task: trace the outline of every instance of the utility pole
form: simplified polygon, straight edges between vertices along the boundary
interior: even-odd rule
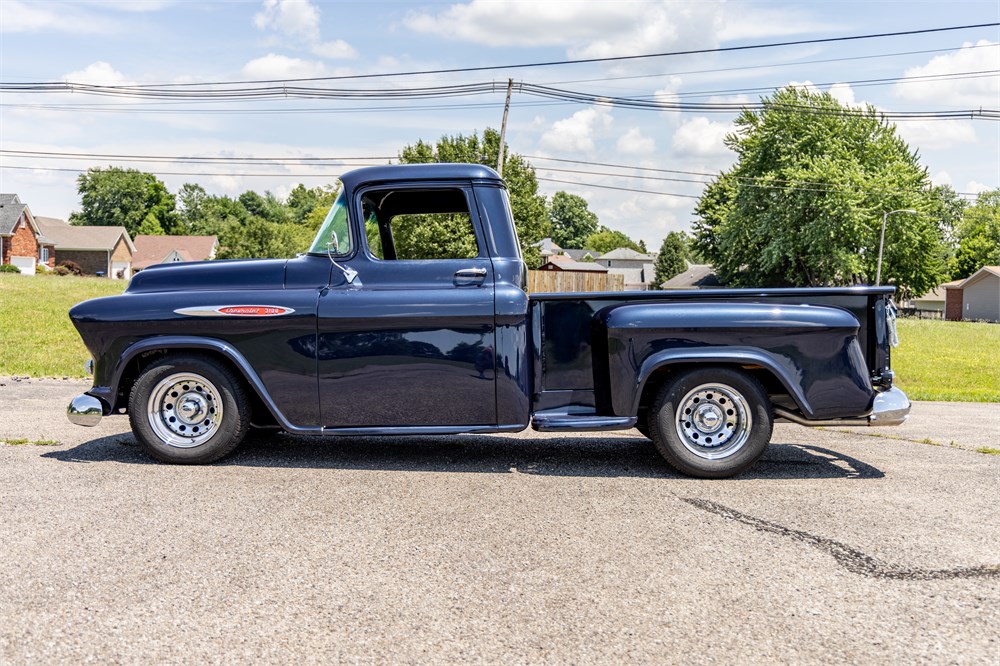
[[[513,82],[512,78],[509,77],[506,95],[506,99],[504,108],[500,135],[497,168],[496,170],[501,177],[503,176],[503,167],[505,156],[505,136]]]

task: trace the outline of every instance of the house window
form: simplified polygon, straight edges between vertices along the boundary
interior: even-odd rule
[[[49,249],[46,247],[42,247],[40,253],[40,263],[47,263],[49,256]]]
[[[20,228],[22,229],[26,228],[26,218],[22,216],[21,221]]]

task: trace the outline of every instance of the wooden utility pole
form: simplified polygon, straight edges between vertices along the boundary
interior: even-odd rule
[[[513,80],[509,77],[503,115],[499,143],[497,171],[502,178],[503,174],[503,167],[505,156],[505,136],[509,109],[512,91]]]

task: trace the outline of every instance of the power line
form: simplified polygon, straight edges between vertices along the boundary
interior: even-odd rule
[[[993,77],[1000,73],[1000,69],[991,69],[936,74],[835,81],[811,84],[819,88],[839,84],[855,87],[866,87],[919,82],[928,83]],[[163,112],[191,114],[234,114],[251,113],[276,114],[295,112],[328,113],[341,112],[345,109],[280,109],[250,110],[208,109],[159,111],[125,106],[72,103],[65,108],[94,111],[113,111],[131,113]],[[371,99],[400,98],[400,89],[374,89],[346,91],[317,88],[313,89],[297,88],[289,95],[295,97],[334,99],[366,97]],[[491,84],[476,84],[453,94],[440,88],[405,89],[417,98],[432,96],[445,97],[495,93]],[[709,97],[718,95],[768,92],[783,87],[783,84],[749,88],[693,91],[670,93],[669,98]],[[492,103],[454,105],[398,105],[386,107],[362,106],[349,109],[366,111],[399,110],[462,109],[492,107]],[[544,94],[576,95],[580,93],[528,83],[518,83],[519,91],[527,91],[530,95],[537,89],[545,90]],[[238,99],[274,99],[273,89],[256,89],[257,94],[242,91]],[[159,102],[163,104],[216,103],[216,99],[185,98],[182,102]],[[57,109],[61,105],[27,105],[5,104],[0,106]],[[657,100],[656,95],[640,95],[616,100]],[[90,90],[96,94],[120,95],[103,87],[100,91]],[[545,102],[536,104],[573,103],[577,102]],[[153,95],[152,99],[161,99],[160,95]],[[175,96],[168,92],[167,99]],[[231,97],[222,98],[233,102]],[[479,90],[474,93],[468,91],[473,89]]]
[[[657,78],[695,74],[720,73],[758,69],[771,69],[781,67],[791,67],[805,65],[885,58],[901,56],[958,51],[985,48],[1000,48],[1000,44],[992,43],[934,49],[919,50],[825,59],[779,62],[766,64],[719,68],[656,73],[650,74],[553,81],[543,82],[547,85],[563,85],[570,84]]]
[[[151,84],[135,87],[147,87],[152,86],[181,88],[198,86],[273,83],[294,83],[316,81],[348,80],[486,71],[614,62],[715,53],[722,53],[827,43],[834,43],[923,34],[929,34],[1000,26],[998,22],[986,23],[890,32],[756,44],[621,56],[550,61],[484,66],[352,75],[242,81],[221,81],[205,83],[173,83]]]
[[[537,180],[542,181],[566,184],[603,189],[667,196],[695,199],[700,199],[701,197],[697,195],[691,195],[658,191],[643,190],[639,189],[580,182],[540,177],[536,176]]]
[[[0,149],[0,154],[16,158],[67,160],[82,160],[107,159],[115,162],[148,163],[243,165],[285,167],[294,166],[338,167],[353,167],[385,164],[397,160],[399,156],[369,156],[349,157],[305,156],[295,157],[179,156],[37,151]],[[805,191],[824,192],[849,191],[891,194],[900,191],[874,188],[859,188],[837,183],[741,176],[731,176],[743,186],[791,191]],[[524,159],[638,171],[649,173],[672,174],[714,179],[719,173],[649,167],[527,155],[521,155]],[[573,169],[533,165],[535,169],[546,172],[708,185],[713,181],[628,173],[619,173],[589,169]],[[960,196],[977,197],[977,192],[955,192]],[[294,178],[294,174],[275,172],[269,175]],[[217,173],[202,174],[191,172],[190,175],[225,175]],[[188,173],[173,173],[169,175],[184,175]],[[82,170],[70,169],[81,174]]]

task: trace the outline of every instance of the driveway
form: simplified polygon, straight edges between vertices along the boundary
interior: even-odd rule
[[[1000,654],[1000,455],[979,454],[978,447],[1000,447],[1000,404],[917,403],[910,421],[899,428],[820,430],[780,424],[764,458],[747,475],[724,481],[693,480],[673,474],[635,431],[578,436],[544,435],[329,439],[282,436],[252,439],[227,460],[204,468],[152,464],[133,443],[125,418],[107,418],[94,430],[67,424],[64,405],[86,386],[78,382],[0,379],[0,440],[30,443],[0,445],[0,654],[0,663],[330,661],[367,662],[629,662],[663,663],[864,662],[996,663]]]

